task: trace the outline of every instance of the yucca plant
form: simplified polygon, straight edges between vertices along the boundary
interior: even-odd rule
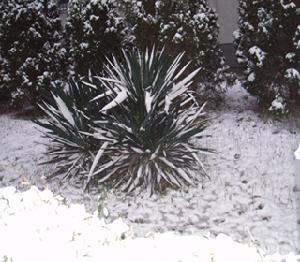
[[[211,153],[212,151],[200,145],[199,140],[204,137],[202,133],[207,125],[207,119],[204,115],[203,108],[196,103],[193,94],[189,89],[193,79],[199,71],[198,69],[184,77],[183,76],[189,65],[182,66],[181,61],[184,53],[178,55],[175,59],[171,59],[164,50],[160,52],[154,49],[143,53],[138,51],[123,53],[123,60],[119,62],[116,58],[110,59],[105,67],[105,77],[99,75],[94,77],[101,81],[99,88],[104,88],[104,92],[99,96],[94,98],[93,101],[100,101],[105,98],[108,102],[101,108],[98,121],[93,121],[96,126],[90,134],[91,138],[98,140],[99,150],[88,176],[88,182],[92,181],[105,182],[127,192],[131,192],[137,188],[144,189],[151,189],[151,192],[160,191],[167,187],[179,188],[185,185],[195,184],[200,178],[206,175],[198,153]],[[194,141],[195,137],[199,141]]]
[[[49,139],[51,143],[48,153],[50,156],[50,160],[44,163],[49,163],[56,164],[56,170],[49,178],[58,175],[62,175],[66,178],[77,175],[83,177],[88,173],[101,142],[94,138],[83,134],[92,131],[93,122],[97,116],[98,110],[101,106],[98,101],[90,102],[100,91],[99,86],[97,90],[93,89],[91,85],[84,85],[84,80],[78,81],[70,80],[67,87],[58,87],[52,90],[52,97],[46,97],[39,107],[44,111],[49,118],[46,120],[36,121],[37,124],[44,128],[42,131],[45,137]]]
[[[53,97],[46,100],[40,105],[42,109],[49,117],[49,121],[38,121],[37,123],[44,128],[44,135],[50,139],[51,145],[49,153],[51,157],[48,163],[57,163],[57,170],[52,176],[61,174],[66,178],[77,176],[84,181],[85,188],[92,184],[97,184],[101,183],[130,192],[137,188],[155,191],[161,191],[167,187],[179,188],[185,185],[195,184],[199,179],[206,175],[198,153],[211,153],[212,151],[199,145],[198,140],[204,137],[202,133],[207,124],[207,119],[204,115],[203,108],[199,106],[194,98],[194,93],[188,89],[199,69],[186,76],[185,72],[189,65],[181,66],[183,54],[179,54],[175,59],[170,58],[164,50],[160,52],[154,49],[146,52],[133,51],[128,53],[124,52],[120,61],[115,58],[110,59],[101,74],[91,73],[88,78],[70,82],[68,87],[53,89]]]

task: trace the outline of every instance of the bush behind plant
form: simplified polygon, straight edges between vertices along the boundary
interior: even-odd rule
[[[38,100],[43,92],[48,92],[53,87],[55,82],[62,80],[65,76],[65,60],[66,50],[61,46],[62,28],[59,16],[59,12],[55,3],[51,0],[45,2],[41,0],[12,0],[10,1],[3,1],[0,7],[1,20],[0,29],[0,89],[3,94],[8,97],[14,105],[23,105],[25,102],[33,104]]]
[[[146,47],[155,45],[161,48],[164,46],[169,54],[175,56],[179,53],[185,52],[184,63],[191,62],[190,72],[194,69],[201,68],[200,72],[197,76],[194,90],[198,84],[199,89],[198,92],[202,100],[213,99],[211,100],[219,101],[226,90],[227,84],[233,83],[233,76],[228,71],[223,54],[218,45],[218,40],[219,26],[217,22],[218,17],[215,11],[209,7],[206,0],[197,1],[185,0],[176,1],[172,0],[161,1],[155,0],[150,1],[138,0],[130,1],[122,0],[122,10],[124,10],[125,18],[132,33],[135,45],[144,51]]]
[[[238,62],[244,67],[246,76],[245,85],[247,90],[258,98],[260,104],[265,108],[278,113],[285,113],[294,102],[299,103],[300,87],[300,51],[299,38],[300,4],[299,0],[274,1],[268,0],[248,1],[250,0],[240,0],[239,7],[240,18],[239,19],[239,29],[236,33],[235,45],[236,43]]]
[[[71,75],[87,75],[90,69],[94,69],[101,66],[104,61],[104,57],[116,52],[122,47],[126,37],[125,27],[124,26],[122,17],[118,13],[116,1],[110,0],[96,0],[92,1],[70,0],[68,7],[68,17],[66,25],[66,40],[69,52],[69,61],[71,68]]]

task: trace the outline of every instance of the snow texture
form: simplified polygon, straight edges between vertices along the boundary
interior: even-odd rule
[[[300,160],[300,144],[298,148],[295,152],[295,158],[298,160]]]
[[[288,112],[287,108],[286,110],[286,105],[284,99],[282,97],[278,96],[277,95],[276,99],[273,100],[269,109],[269,111],[281,114],[284,114]]]
[[[0,188],[0,231],[1,229],[0,240],[1,245],[0,256],[1,261],[23,262],[27,261],[34,262],[61,261],[84,262],[100,261],[104,258],[110,261],[138,262],[143,261],[160,261],[167,262],[180,261],[184,262],[193,261],[209,262],[213,261],[220,262],[235,262],[283,261],[280,255],[267,256],[255,245],[249,246],[235,242],[228,236],[220,234],[215,238],[199,236],[180,236],[170,232],[162,234],[150,234],[145,238],[135,238],[130,228],[119,219],[110,224],[105,223],[103,219],[98,219],[98,213],[90,214],[85,211],[83,205],[63,203],[64,199],[60,197],[54,197],[51,191],[47,190],[41,192],[35,186],[23,193],[17,192],[14,187]],[[295,262],[299,260],[291,252],[284,261]]]
[[[265,58],[265,53],[262,49],[257,46],[254,46],[249,49],[249,54],[254,55],[256,57],[257,61],[258,61],[256,65],[259,67],[261,67],[263,64],[263,62]]]
[[[246,88],[249,92],[257,97],[264,109],[269,109],[278,115],[285,113],[291,108],[295,106],[295,101],[300,100],[298,95],[300,84],[299,53],[298,46],[300,33],[299,26],[300,17],[299,4],[296,0],[283,0],[279,1],[267,0],[252,1],[246,0],[240,0],[238,9],[240,17],[238,22],[239,30],[234,34],[237,60],[245,70],[248,75],[244,82]],[[280,102],[282,99],[284,103]]]
[[[47,90],[58,82],[65,79],[66,64],[66,50],[61,42],[63,35],[62,28],[59,16],[59,11],[56,5],[55,1],[31,0],[29,1],[0,1],[0,7],[1,11],[0,36],[1,40],[0,45],[0,91],[2,88],[9,97],[10,95],[11,102],[17,106],[23,105],[24,101],[34,102],[40,90]]]
[[[53,95],[55,101],[61,113],[68,122],[70,125],[75,126],[75,122],[72,114],[68,109],[68,108],[63,100],[59,97]]]
[[[46,147],[35,142],[44,142],[35,126],[32,122],[15,118],[11,115],[0,115],[0,187],[13,186],[23,190],[35,185],[41,189],[48,188],[56,194],[60,194],[74,203],[84,203],[88,211],[96,211],[100,200],[108,210],[106,221],[111,222],[121,217],[132,229],[137,236],[143,236],[148,232],[161,232],[174,231],[183,235],[196,234],[206,235],[209,231],[213,236],[223,233],[238,241],[248,244],[251,240],[247,228],[269,255],[277,251],[284,255],[290,252],[299,253],[299,226],[300,222],[299,211],[300,189],[297,185],[299,173],[299,160],[295,159],[294,153],[300,140],[300,119],[283,119],[279,122],[271,119],[262,119],[256,111],[256,101],[246,93],[240,85],[236,85],[229,91],[222,110],[209,112],[212,118],[211,123],[206,133],[213,136],[207,139],[207,146],[216,149],[218,154],[205,158],[206,168],[211,180],[205,180],[199,186],[179,191],[168,191],[165,195],[148,197],[144,195],[125,197],[117,193],[102,190],[102,194],[82,192],[82,186],[79,181],[72,180],[68,183],[62,182],[57,178],[49,182],[45,181],[45,176],[50,174],[54,167],[38,166],[38,162],[45,158],[42,154],[46,152]]]

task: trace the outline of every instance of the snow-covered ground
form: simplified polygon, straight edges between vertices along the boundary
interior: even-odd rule
[[[162,234],[151,234],[143,238],[135,238],[130,228],[119,219],[110,224],[106,224],[104,220],[98,218],[98,213],[90,214],[85,211],[83,205],[76,204],[66,205],[62,198],[54,197],[50,191],[46,190],[42,192],[33,187],[29,190],[21,193],[10,187],[0,188],[0,262],[45,262],[49,261],[80,262],[104,261],[117,262],[121,261],[128,262],[155,262],[173,262],[177,261],[188,262],[194,262],[198,261],[205,262],[297,262],[300,258],[292,254],[281,256],[277,254],[271,256],[265,255],[263,251],[253,243],[249,245],[245,245],[235,242],[229,237],[220,233],[215,239],[208,236],[180,236],[170,232]]]
[[[203,143],[218,151],[218,154],[206,158],[207,170],[211,177],[211,181],[207,180],[200,186],[179,191],[170,191],[162,196],[130,196],[126,197],[107,192],[101,196],[100,202],[105,205],[108,210],[107,222],[111,222],[118,218],[122,218],[132,229],[137,236],[143,236],[148,232],[161,232],[174,231],[185,235],[196,234],[207,235],[209,231],[213,236],[223,232],[235,240],[245,243],[251,242],[249,231],[269,254],[278,251],[284,254],[291,252],[300,253],[300,216],[299,212],[300,190],[296,185],[296,174],[300,177],[299,160],[295,160],[294,153],[300,140],[300,119],[290,118],[279,121],[269,118],[259,116],[254,99],[247,95],[241,86],[237,85],[229,90],[225,103],[219,110],[210,112],[211,124],[207,130],[207,134],[213,135]],[[55,193],[79,203],[84,203],[89,211],[97,210],[99,200],[97,195],[84,193],[75,183],[67,184],[61,184],[57,178],[50,182],[45,182],[45,176],[51,173],[51,167],[40,166],[36,164],[44,158],[42,154],[46,151],[46,146],[35,144],[35,141],[44,142],[32,122],[15,118],[11,115],[0,115],[0,188],[11,185],[21,189],[28,189],[32,185],[36,185],[41,189],[48,188]]]

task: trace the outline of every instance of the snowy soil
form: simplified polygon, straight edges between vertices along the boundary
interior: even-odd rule
[[[91,214],[86,212],[83,205],[76,204],[66,205],[61,198],[56,197],[48,190],[40,191],[34,186],[30,190],[20,193],[12,187],[0,188],[0,262],[45,262],[49,261],[80,262],[105,261],[146,262],[172,262],[176,261],[187,262],[199,261],[204,262],[283,262],[297,262],[300,258],[293,255],[281,256],[277,254],[270,256],[266,255],[255,245],[245,245],[235,242],[228,236],[220,234],[215,238],[199,236],[180,236],[173,233],[151,234],[144,238],[135,238],[130,228],[119,219],[110,224],[106,224],[104,220],[98,218],[97,212]]]
[[[206,133],[213,136],[204,142],[208,146],[216,150],[218,154],[206,157],[206,165],[211,181],[205,180],[202,185],[180,191],[169,191],[166,195],[149,197],[141,195],[128,197],[120,196],[108,192],[101,200],[108,210],[107,222],[111,222],[118,218],[122,218],[132,229],[137,236],[143,236],[148,232],[161,232],[174,231],[185,234],[198,234],[205,235],[209,232],[216,236],[220,233],[224,233],[237,241],[245,243],[251,242],[248,229],[269,255],[278,251],[283,254],[291,252],[300,253],[300,224],[299,208],[300,194],[296,186],[296,170],[299,163],[294,158],[294,153],[300,140],[300,118],[295,120],[285,119],[280,122],[268,118],[262,119],[255,110],[255,101],[249,96],[238,85],[229,90],[224,106],[218,111],[210,112],[211,124]],[[79,203],[84,203],[88,211],[93,211],[97,209],[99,199],[98,195],[83,193],[76,184],[61,184],[57,178],[50,182],[45,182],[45,176],[51,173],[53,167],[37,166],[38,162],[44,159],[43,153],[47,151],[45,146],[34,143],[34,141],[44,142],[32,122],[25,120],[17,119],[10,115],[1,115],[0,120],[0,188],[11,185],[21,189],[28,189],[32,185],[36,185],[41,189],[48,188],[55,193]]]

